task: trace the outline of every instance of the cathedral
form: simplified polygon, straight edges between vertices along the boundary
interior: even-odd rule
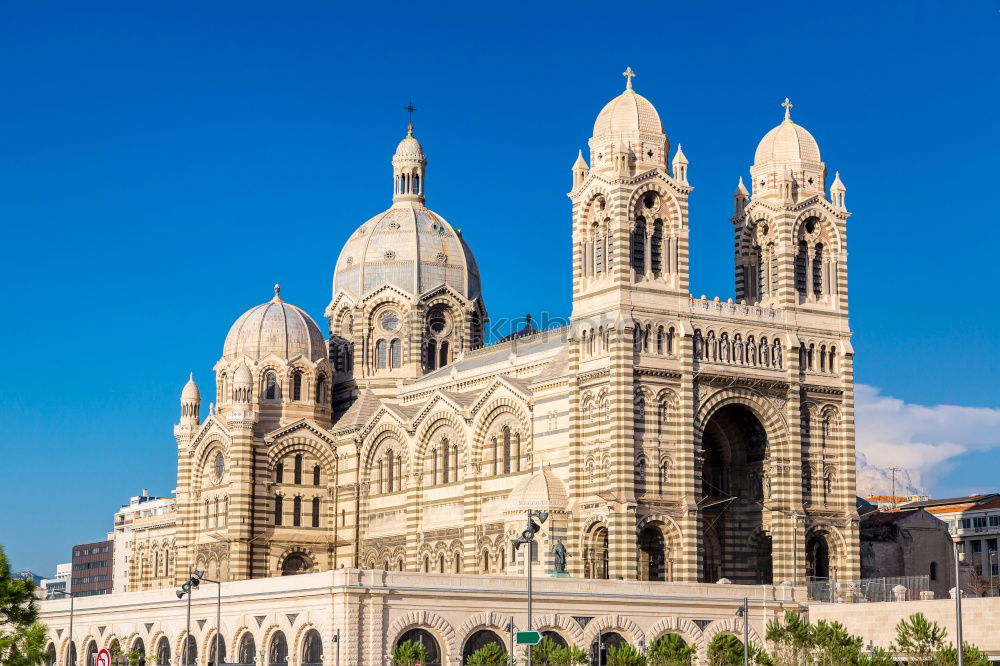
[[[752,584],[859,578],[858,520],[855,509],[853,352],[848,317],[845,187],[837,175],[830,184],[817,142],[792,116],[787,98],[782,121],[759,140],[747,184],[739,178],[732,215],[735,300],[697,298],[689,292],[689,164],[679,145],[673,150],[655,107],[633,89],[633,71],[627,69],[624,91],[605,105],[594,122],[587,159],[581,151],[571,169],[572,315],[567,326],[536,331],[531,323],[497,344],[486,344],[488,314],[473,249],[458,229],[427,206],[434,192],[424,148],[410,127],[392,157],[392,205],[351,231],[335,264],[325,332],[309,314],[287,302],[276,284],[271,299],[247,311],[231,326],[215,368],[215,399],[203,421],[200,390],[192,377],[181,393],[180,423],[174,427],[178,458],[176,513],[134,530],[129,590],[174,587],[193,566],[214,580],[231,581],[347,568],[468,574],[559,575],[576,578]],[[527,511],[548,512],[531,549],[511,545],[526,527]]]

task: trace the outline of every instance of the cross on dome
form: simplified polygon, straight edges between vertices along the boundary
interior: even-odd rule
[[[412,122],[413,114],[417,109],[413,105],[411,100],[404,109],[408,112],[409,116],[408,127],[408,135],[412,135],[413,124]]]
[[[784,101],[781,105],[785,109],[785,113],[784,120],[790,121],[790,111],[794,105],[790,102],[787,96]]]
[[[626,78],[626,90],[632,90],[632,80],[636,75],[630,66],[621,74]]]

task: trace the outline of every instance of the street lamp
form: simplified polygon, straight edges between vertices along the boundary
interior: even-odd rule
[[[74,652],[73,635],[74,603],[74,597],[72,592],[66,592],[65,590],[53,589],[47,591],[53,594],[61,594],[70,598],[69,640],[69,643],[67,651],[67,663],[70,666],[76,666],[76,661]]]
[[[961,602],[962,592],[960,582],[960,559],[964,559],[964,547],[961,555],[959,552],[959,543],[957,540],[953,545],[955,576],[955,597],[957,649],[957,666],[964,666],[964,652],[962,618]]]
[[[510,540],[516,550],[523,544],[528,544],[525,559],[527,571],[527,630],[532,631],[532,546],[535,534],[540,530],[540,526],[548,519],[548,512],[527,510],[527,526],[520,538]],[[531,666],[532,660],[532,646],[529,645],[527,651],[527,666]],[[534,522],[533,518],[538,518],[538,523]]]
[[[176,590],[176,596],[180,599],[187,595],[187,605],[186,628],[185,641],[183,645],[183,666],[191,666],[188,662],[189,648],[188,650],[189,642],[192,640],[190,630],[191,608],[191,601],[192,591],[198,588],[202,576],[204,572],[196,569],[190,576],[188,581],[182,584],[180,588]]]
[[[743,621],[743,662],[744,666],[749,666],[749,638],[748,623],[749,619],[748,604],[748,598],[744,596],[742,608],[737,609],[736,614],[737,617],[742,617]]]

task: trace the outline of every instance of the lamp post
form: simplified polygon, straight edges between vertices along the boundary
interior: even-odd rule
[[[74,597],[72,592],[67,592],[63,590],[58,590],[54,589],[49,592],[56,594],[61,594],[70,598],[69,637],[69,641],[67,653],[67,664],[70,666],[76,666],[76,661],[74,652],[73,637],[74,603]]]
[[[520,538],[510,540],[516,550],[522,544],[528,544],[525,556],[525,560],[527,571],[527,630],[532,631],[532,546],[535,534],[540,530],[540,525],[547,521],[548,512],[527,510],[527,526]],[[531,666],[532,660],[532,646],[529,645],[527,651],[527,666]],[[538,518],[538,523],[534,522],[533,518]]]
[[[964,652],[962,618],[961,602],[962,592],[960,582],[960,564],[959,543],[957,540],[953,545],[955,576],[955,599],[957,650],[957,666],[964,666]]]
[[[204,571],[195,570],[190,576],[188,580],[176,591],[176,595],[180,599],[187,595],[187,605],[186,626],[185,641],[182,648],[183,652],[183,666],[191,666],[188,661],[188,657],[189,651],[188,647],[191,640],[190,628],[191,610],[191,598],[193,589],[197,589],[200,583]]]
[[[215,643],[215,666],[220,666],[224,661],[220,648],[221,632],[221,582],[202,577],[199,579],[203,582],[213,583],[217,585],[217,621]]]
[[[333,638],[333,641],[336,647],[335,654],[335,666],[340,666],[340,630],[338,627]]]
[[[748,605],[748,598],[744,596],[742,607],[736,610],[736,617],[742,617],[743,621],[743,662],[744,666],[749,666],[749,631],[748,622],[749,618]]]

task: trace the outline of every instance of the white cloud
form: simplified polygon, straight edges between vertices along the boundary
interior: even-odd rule
[[[1000,409],[939,405],[930,406],[907,403],[902,400],[881,394],[878,388],[862,384],[856,384],[856,430],[858,469],[858,494],[867,495],[873,488],[876,494],[889,494],[892,488],[888,467],[901,467],[904,473],[897,472],[897,492],[928,492],[939,477],[955,467],[954,458],[968,452],[982,451],[1000,447]]]

